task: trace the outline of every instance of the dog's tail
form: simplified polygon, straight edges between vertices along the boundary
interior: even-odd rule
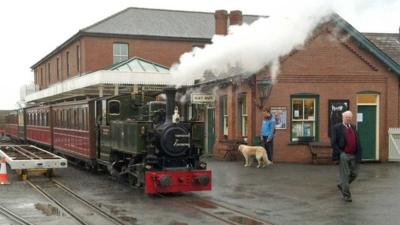
[[[271,164],[271,163],[268,158],[266,151],[264,151],[262,158],[265,164],[266,165]]]

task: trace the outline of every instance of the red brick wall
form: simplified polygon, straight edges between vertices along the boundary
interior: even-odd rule
[[[180,55],[186,52],[191,51],[193,46],[202,46],[206,44],[205,42],[162,40],[139,39],[127,38],[95,37],[82,37],[65,48],[53,56],[48,60],[37,66],[35,69],[39,75],[37,81],[40,85],[41,89],[48,87],[48,85],[58,82],[56,70],[56,65],[57,57],[60,57],[61,66],[60,71],[62,75],[62,80],[64,80],[79,74],[77,64],[77,51],[76,46],[80,45],[81,58],[80,73],[88,73],[105,67],[113,64],[113,43],[117,42],[122,43],[128,43],[129,47],[129,57],[138,56],[169,67],[174,63],[178,62]],[[70,72],[70,77],[67,76],[67,72],[66,53],[69,52]],[[50,84],[47,78],[47,63],[51,63],[51,77]],[[44,83],[41,83],[40,74],[40,68],[43,68]]]
[[[351,38],[347,38],[344,44],[340,42],[328,31],[324,31],[314,39],[302,50],[293,53],[282,62],[277,82],[273,87],[271,94],[265,106],[284,106],[288,109],[287,128],[277,130],[274,145],[274,161],[289,162],[311,162],[311,156],[308,146],[290,143],[290,136],[291,104],[290,99],[291,95],[301,93],[310,93],[319,95],[319,141],[328,141],[328,99],[350,99],[350,109],[356,116],[357,110],[357,94],[363,92],[371,92],[378,93],[380,97],[379,104],[379,160],[384,161],[388,160],[388,142],[387,131],[389,127],[399,127],[399,78],[370,53],[359,47]],[[255,121],[255,130],[257,136],[261,126],[262,116],[261,111],[253,106],[255,110],[255,118],[249,120]],[[223,147],[217,143],[215,147],[215,152],[218,156],[223,153]],[[219,107],[217,103],[216,127],[219,131]],[[219,91],[223,93],[231,91],[231,86]],[[233,109],[228,109],[229,115],[236,115]],[[235,123],[234,119],[230,120],[230,125]],[[233,137],[234,133],[228,136]]]
[[[153,61],[169,67],[170,66],[178,61],[181,54],[185,52],[191,51],[193,46],[204,45],[204,42],[177,41],[167,40],[134,39],[116,38],[84,37],[85,49],[85,61],[84,65],[85,71],[92,71],[105,66],[111,65],[113,62],[113,43],[127,43],[129,46],[129,57],[138,56],[147,60]]]

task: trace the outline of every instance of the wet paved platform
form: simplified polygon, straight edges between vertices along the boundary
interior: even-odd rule
[[[260,219],[279,225],[358,225],[398,225],[400,220],[400,163],[361,164],[359,178],[352,184],[353,202],[349,203],[342,201],[336,186],[338,178],[338,167],[334,165],[274,164],[265,168],[256,169],[255,164],[250,168],[244,168],[241,162],[208,160],[209,166],[213,171],[213,191],[209,192],[188,193],[161,198],[149,196],[138,190],[133,190],[126,185],[117,182],[104,174],[93,174],[73,167],[56,171],[56,178],[82,195],[107,210],[114,213],[129,224],[138,225],[146,224],[175,225],[206,225],[225,224],[213,218],[199,213],[181,204],[184,199],[201,196],[254,216]],[[0,203],[19,213],[36,224],[72,224],[69,218],[59,214],[45,215],[37,205],[48,205],[46,199],[39,195],[28,185],[22,181],[18,181],[16,175],[12,172],[11,177],[12,184],[7,186],[0,186]],[[243,225],[255,225],[256,223],[238,222]],[[0,224],[8,219],[0,215]]]
[[[225,162],[211,161],[209,165],[213,171],[213,192],[203,194],[247,210],[257,216],[277,224],[294,225],[307,224],[314,225],[336,225],[340,224],[347,225],[359,224],[366,225],[386,224],[395,225],[400,224],[400,163],[379,163],[361,164],[359,177],[351,185],[353,202],[349,203],[342,200],[341,195],[336,186],[339,174],[338,165],[274,164],[266,168],[244,168],[240,162]]]

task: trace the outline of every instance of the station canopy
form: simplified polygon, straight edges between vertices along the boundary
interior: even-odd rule
[[[25,102],[47,102],[70,99],[77,98],[94,97],[109,96],[128,93],[149,92],[158,93],[166,86],[175,84],[174,80],[173,80],[168,68],[159,64],[138,57],[134,57],[112,65],[94,72],[70,78],[61,82],[50,85],[48,88],[30,94],[25,97]],[[187,85],[193,85],[188,83]]]

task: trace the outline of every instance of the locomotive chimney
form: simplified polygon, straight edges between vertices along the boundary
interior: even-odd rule
[[[171,86],[164,88],[166,96],[166,116],[165,123],[171,123],[172,121],[172,116],[174,112],[175,103],[175,99],[176,91],[175,87]]]

